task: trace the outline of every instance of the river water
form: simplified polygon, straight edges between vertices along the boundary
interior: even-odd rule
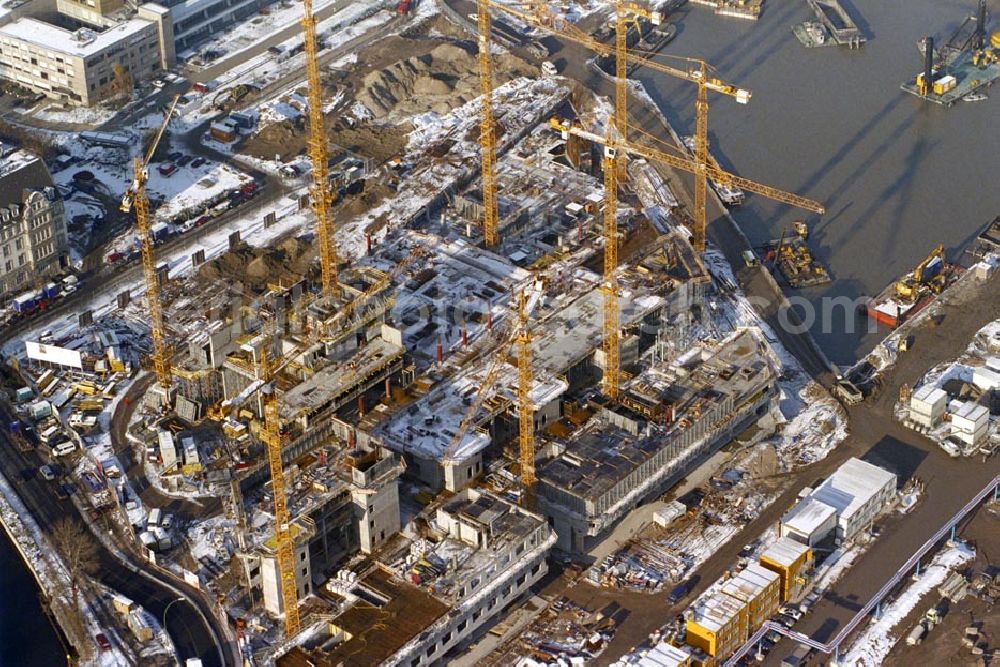
[[[0,527],[0,667],[30,666],[35,667],[60,667],[66,664],[65,656],[54,629],[40,606],[39,593],[34,579],[5,532]]]
[[[804,48],[792,34],[793,25],[815,17],[803,0],[767,0],[760,22],[715,16],[707,7],[688,5],[672,16],[680,31],[663,53],[702,57],[717,68],[719,78],[753,91],[749,106],[710,92],[710,146],[723,166],[754,180],[824,202],[827,212],[823,217],[811,216],[813,253],[830,268],[834,283],[789,294],[807,298],[815,307],[814,335],[834,363],[849,364],[887,332],[869,333],[867,322],[834,307],[830,317],[822,317],[824,297],[872,295],[909,270],[941,242],[954,260],[990,219],[1000,213],[1000,85],[987,90],[992,99],[946,108],[906,94],[898,87],[923,67],[915,42],[930,33],[941,44],[975,8],[976,0],[909,0],[905,3],[847,0],[842,3],[871,40],[859,51],[842,47]],[[656,72],[641,69],[637,74],[680,134],[693,134],[695,86]],[[755,245],[776,237],[795,220],[810,215],[752,195],[734,217]],[[991,21],[990,30],[1000,30],[1000,21]]]

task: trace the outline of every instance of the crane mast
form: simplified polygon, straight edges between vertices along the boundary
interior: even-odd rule
[[[141,248],[141,255],[153,346],[152,354],[154,370],[159,386],[165,390],[169,390],[172,384],[171,379],[170,351],[165,339],[159,281],[156,269],[154,247],[151,225],[151,214],[146,188],[148,177],[148,166],[164,134],[180,96],[175,96],[146,154],[133,160],[134,178],[129,190],[124,194],[120,208],[124,212],[130,212],[134,207]]]
[[[535,468],[534,409],[530,395],[533,383],[533,376],[531,343],[532,339],[528,326],[527,299],[522,291],[519,300],[519,313],[520,329],[517,336],[518,356],[518,399],[519,421],[519,446],[521,477],[523,489],[523,502],[527,508],[532,509],[534,504],[534,487],[537,480]]]
[[[285,638],[289,639],[298,633],[300,626],[294,556],[293,539],[291,534],[290,515],[287,505],[281,454],[282,442],[280,430],[279,411],[276,387],[272,385],[263,395],[263,410],[264,416],[261,437],[266,446],[274,503],[276,552],[284,614]],[[261,379],[266,383],[273,383],[273,375],[269,364],[265,345],[261,353]]]
[[[602,167],[604,179],[605,197],[603,215],[604,259],[604,279],[601,289],[604,295],[603,320],[603,345],[605,369],[602,379],[602,391],[609,398],[614,399],[618,398],[620,383],[620,344],[618,290],[616,274],[618,263],[617,194],[619,161],[616,150],[610,145],[614,140],[610,138],[612,122],[608,122],[608,134],[609,138],[605,146]]]
[[[491,21],[489,12],[490,0],[477,0],[478,38],[478,60],[482,100],[481,105],[480,142],[482,157],[482,190],[484,213],[483,225],[484,229],[484,246],[495,247],[498,242],[498,210],[496,196],[496,145],[495,124],[492,105],[493,99],[493,73],[490,51]]]
[[[330,190],[328,145],[323,107],[322,82],[317,52],[316,23],[312,7],[312,0],[303,0],[304,14],[301,23],[303,28],[307,70],[309,109],[309,128],[308,153],[312,164],[311,205],[317,220],[317,233],[321,270],[322,292],[325,296],[336,296],[340,291],[337,265],[338,261],[331,212],[333,202]]]
[[[143,176],[141,187],[135,195],[134,204],[141,246],[141,253],[150,321],[154,369],[158,384],[165,389],[171,388],[171,366],[169,358],[170,353],[165,338],[163,327],[162,305],[160,300],[159,283],[156,269],[150,218],[149,204]],[[134,168],[137,174],[145,168],[137,157],[134,161]]]

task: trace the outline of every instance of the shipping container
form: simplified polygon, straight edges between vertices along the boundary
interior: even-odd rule
[[[53,299],[57,297],[61,292],[61,284],[53,282],[47,284],[42,291],[44,298]]]
[[[11,300],[11,307],[15,312],[22,313],[30,312],[32,310],[38,305],[38,294],[35,292],[27,292]]]

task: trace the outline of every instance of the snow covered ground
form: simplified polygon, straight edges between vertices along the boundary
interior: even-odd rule
[[[102,198],[117,204],[133,178],[132,159],[139,153],[145,129],[157,126],[162,120],[162,114],[150,114],[127,133],[134,141],[129,150],[87,145],[76,133],[51,133],[53,139],[76,160],[75,164],[53,174],[53,180],[64,197],[67,221],[79,220],[79,229],[70,238],[73,262],[82,262],[82,251],[86,247],[95,224],[99,224],[107,215]],[[164,201],[155,213],[155,221],[167,221],[196,212],[253,179],[234,167],[209,160],[196,167],[190,162],[169,176],[162,175],[158,169],[164,162],[150,164],[147,192],[151,201]],[[130,251],[134,232],[128,230],[110,250]]]
[[[759,328],[766,339],[780,373],[779,388],[781,392],[779,421],[783,422],[780,434],[771,439],[785,465],[792,468],[822,460],[838,444],[847,436],[846,416],[838,402],[808,376],[797,359],[784,348],[775,334],[753,309],[741,290],[736,289],[729,299],[720,299],[718,319],[723,326]],[[705,264],[718,282],[735,286],[737,282],[728,263],[719,251],[711,248],[704,255]]]
[[[305,56],[301,51],[302,37],[296,34],[275,47],[283,53],[264,52],[247,60],[216,79],[216,91],[202,95],[192,94],[193,100],[180,109],[181,122],[189,127],[193,127],[220,113],[214,107],[213,100],[222,92],[237,85],[246,84],[261,88],[290,77],[303,76],[304,82]],[[332,50],[341,48],[348,42],[387,23],[396,17],[388,8],[392,3],[380,2],[376,3],[353,3],[347,8],[316,24],[320,58]],[[287,90],[277,92],[275,97],[285,94]],[[290,56],[286,54],[296,50],[300,52]],[[248,108],[255,109],[259,103],[255,103]]]
[[[64,109],[44,103],[45,107],[41,109],[35,109],[26,114],[37,120],[60,123],[77,124],[82,124],[94,126],[100,125],[108,121],[117,113],[118,109],[100,106],[94,107],[81,107],[69,109]]]
[[[49,598],[70,608],[73,607],[71,578],[65,564],[49,543],[49,539],[20,500],[13,488],[4,476],[0,474],[0,517],[12,540],[16,542],[26,557],[46,594]],[[124,667],[133,664],[123,653],[120,643],[116,642],[110,651],[102,652],[95,651],[89,661],[80,662],[83,666]],[[114,634],[100,623],[87,599],[87,594],[81,594],[79,607],[77,611],[82,619],[86,634],[86,641],[101,631],[110,636]],[[156,631],[155,641],[151,643],[149,655],[164,653],[170,655],[174,653],[169,636],[160,631],[152,620]]]
[[[263,7],[257,16],[237,23],[227,30],[213,36],[211,40],[199,47],[202,53],[207,50],[214,51],[219,54],[215,59],[207,61],[202,59],[203,66],[207,66],[224,58],[231,58],[254,46],[267,37],[299,23],[303,16],[303,11],[301,3],[284,0]],[[313,0],[313,11],[317,12],[341,0]],[[190,60],[196,55],[196,51],[190,50],[178,54],[178,60]],[[364,3],[351,3],[356,5]]]
[[[975,550],[965,543],[955,542],[934,557],[932,562],[912,584],[896,599],[889,603],[883,603],[881,617],[873,620],[851,645],[839,662],[841,666],[875,667],[881,664],[886,656],[899,639],[900,633],[896,628],[911,612],[925,595],[944,582],[949,573],[975,557]]]

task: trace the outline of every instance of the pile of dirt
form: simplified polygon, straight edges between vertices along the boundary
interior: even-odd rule
[[[198,277],[206,281],[221,281],[231,283],[242,282],[250,292],[260,292],[266,289],[268,283],[282,283],[287,284],[297,281],[308,274],[315,256],[311,243],[299,238],[289,238],[272,248],[256,248],[243,244],[200,266],[198,272]]]
[[[443,114],[479,96],[478,64],[475,46],[468,42],[441,43],[426,53],[400,60],[382,69],[369,72],[361,81],[356,99],[373,113],[377,120],[392,115],[410,115],[428,112]],[[516,57],[505,55],[493,58],[497,85],[515,77],[535,74],[532,68]]]

